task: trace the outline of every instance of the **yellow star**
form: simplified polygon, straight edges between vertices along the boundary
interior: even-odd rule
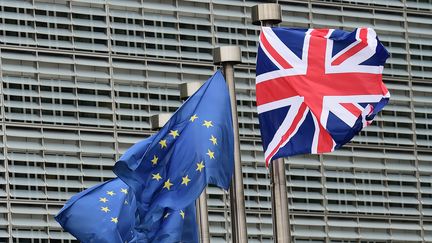
[[[128,194],[128,190],[126,189],[121,188],[121,192],[125,194]]]
[[[202,160],[201,162],[196,164],[197,166],[196,172],[197,171],[203,172],[202,171],[202,170],[205,166],[204,167],[204,163]]]
[[[169,188],[173,185],[170,181],[170,179],[166,180],[168,181],[165,181],[163,188],[165,188],[169,190],[171,189]]]
[[[152,174],[152,179],[159,181],[161,178],[162,180],[162,178],[159,173],[155,174]]]
[[[180,184],[184,185],[183,184],[187,186],[190,181],[191,181],[188,177],[188,175],[184,176],[186,177],[182,177],[182,183]]]
[[[213,152],[209,149],[208,148],[208,153],[205,153],[211,158],[209,159],[214,159],[215,157],[214,156],[214,152]]]
[[[155,154],[153,158],[151,161],[153,165],[157,165],[158,161],[158,158]]]
[[[128,201],[126,199],[124,203],[126,205],[128,205]]]
[[[217,145],[217,138],[212,135],[211,134],[211,138],[208,140],[212,141],[213,145]]]
[[[116,217],[111,217],[111,222],[118,223],[118,218]]]
[[[171,213],[166,213],[164,216],[164,218],[167,218],[170,214]]]
[[[162,140],[158,143],[162,146],[160,147],[163,148],[165,147],[166,149],[167,145],[166,140]]]
[[[177,136],[179,136],[178,130],[170,130],[170,131],[169,135],[173,136],[174,140]]]
[[[194,115],[190,117],[190,121],[193,122],[194,122],[194,120],[198,118],[198,117],[195,113]]]
[[[114,196],[116,194],[112,191],[107,191],[107,194],[111,196]]]
[[[110,211],[111,210],[107,207],[101,207],[101,211],[105,212],[106,213]]]
[[[105,203],[108,201],[107,198],[103,197],[102,199],[101,197],[99,201]]]
[[[180,210],[180,214],[182,218],[183,220],[185,216],[185,212],[182,210]]]
[[[203,126],[206,126],[208,128],[213,126],[212,121],[208,121],[204,120]]]

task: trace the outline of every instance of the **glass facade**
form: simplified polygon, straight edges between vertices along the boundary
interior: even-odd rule
[[[152,134],[150,116],[163,112],[174,112],[181,104],[179,85],[184,82],[205,81],[217,68],[213,63],[212,48],[223,45],[238,45],[242,47],[243,64],[237,65],[235,71],[249,242],[272,242],[272,229],[269,176],[264,164],[255,104],[254,73],[259,27],[252,25],[250,17],[251,6],[266,1],[234,0],[0,0],[0,161],[0,242],[72,242],[74,238],[63,231],[53,218],[68,198],[85,188],[114,177],[111,170],[115,161],[133,143]],[[295,242],[432,242],[432,0],[426,0],[279,0],[283,10],[283,26],[309,28],[331,27],[351,30],[359,26],[373,27],[391,54],[384,71],[384,79],[392,95],[391,102],[370,126],[345,147],[331,154],[293,157],[286,160],[291,233]],[[228,194],[214,187],[208,189],[208,196],[211,242],[230,242],[229,203]]]

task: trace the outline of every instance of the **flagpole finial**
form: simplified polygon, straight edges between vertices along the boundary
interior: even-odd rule
[[[241,50],[239,46],[222,46],[214,49],[213,58],[214,56],[214,64],[222,66],[222,70],[228,87],[230,99],[234,144],[234,173],[230,188],[230,200],[231,222],[231,232],[232,242],[239,243],[247,243],[247,229],[245,207],[245,203],[243,183],[243,177],[241,161],[239,131],[238,120],[237,103],[234,79],[234,65],[240,63],[241,63]]]
[[[183,100],[185,100],[194,94],[202,85],[202,83],[197,81],[196,82],[192,82],[184,83],[180,84],[180,98]]]
[[[173,115],[170,113],[162,113],[155,115],[151,116],[151,128],[154,129],[159,129],[163,127],[171,117]]]
[[[239,46],[222,46],[214,49],[214,56],[213,54],[214,59],[214,63],[217,64],[229,63],[234,64],[241,63],[241,50]]]
[[[279,4],[273,3],[266,3],[262,4],[259,4],[252,7],[252,23],[255,25],[260,25],[266,23],[277,24],[281,22],[282,20],[281,10],[281,6]]]

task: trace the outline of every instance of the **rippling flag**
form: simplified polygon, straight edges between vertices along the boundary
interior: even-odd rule
[[[139,240],[136,242],[148,242],[169,243],[173,242],[194,243],[199,243],[198,235],[198,231],[196,219],[196,210],[195,201],[187,207],[179,210],[168,208],[154,208],[158,211],[147,212],[147,217],[146,226],[140,227],[140,229],[146,229],[143,234],[140,234]]]
[[[129,243],[138,242],[142,243],[154,241],[165,242],[198,242],[196,216],[195,214],[196,208],[194,203],[180,210],[164,209],[164,217],[154,224],[152,229],[151,236],[144,235],[135,229],[142,224],[137,216],[137,207],[135,196],[129,191],[129,187],[123,182],[117,178],[94,186],[75,195],[68,201],[55,218],[64,229],[82,242],[109,243]]]
[[[213,184],[228,191],[233,171],[233,133],[229,94],[224,78],[219,70],[210,79],[175,112],[171,118],[159,132],[147,139],[137,143],[127,150],[116,164],[113,170],[130,188],[136,196],[140,221],[144,223],[137,227],[138,231],[150,239],[154,237],[153,229],[165,215],[166,209],[179,210],[185,208],[197,199],[207,184]]]
[[[82,242],[99,242],[103,243],[114,242],[133,242],[137,233],[134,229],[136,224],[135,214],[137,209],[134,195],[129,193],[128,186],[119,179],[114,179],[94,186],[75,195],[68,201],[55,218],[63,228]]]
[[[88,189],[71,198],[55,218],[61,226],[82,242],[142,242],[198,242],[195,201],[207,184],[213,184],[227,190],[230,184],[233,170],[233,134],[229,95],[225,81],[219,70],[192,96],[178,109],[164,127],[156,134],[137,143],[127,150],[116,164],[114,170],[119,177]]]
[[[330,152],[348,142],[364,127],[370,124],[375,116],[388,102],[390,95],[382,80],[382,73],[385,62],[389,55],[378,39],[374,30],[369,28],[359,28],[352,32],[330,29],[295,29],[263,27],[260,37],[256,70],[256,99],[266,164],[268,165],[271,160],[291,155],[306,153],[321,153]]]

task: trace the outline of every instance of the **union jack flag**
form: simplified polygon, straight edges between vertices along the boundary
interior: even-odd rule
[[[382,80],[383,66],[389,55],[378,39],[374,30],[369,28],[359,28],[352,32],[332,29],[295,29],[263,27],[260,36],[256,72],[256,95],[260,126],[265,156],[266,166],[273,159],[291,155],[308,153],[312,154],[330,152],[348,142],[364,127],[370,124],[375,116],[388,102],[390,95]]]

